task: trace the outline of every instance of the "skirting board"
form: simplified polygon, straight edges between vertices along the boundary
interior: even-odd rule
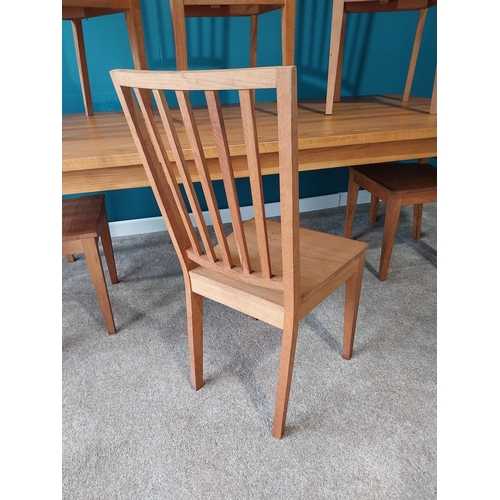
[[[166,227],[162,216],[154,217],[122,221],[110,222],[110,232],[112,237],[127,236],[132,235],[166,231]],[[347,192],[301,199],[299,202],[299,209],[300,213],[337,207],[346,205],[347,197]],[[269,217],[280,216],[279,203],[280,202],[265,204],[266,216]],[[358,204],[369,203],[370,199],[370,193],[360,189],[357,202]],[[253,207],[241,207],[241,212],[243,220],[247,220],[253,218]],[[221,217],[224,224],[230,221],[228,208],[221,210]],[[207,223],[211,224],[208,212],[204,212],[204,217]]]

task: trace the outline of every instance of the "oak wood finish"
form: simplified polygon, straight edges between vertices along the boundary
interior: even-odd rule
[[[420,239],[423,204],[437,201],[437,169],[427,163],[411,163],[409,164],[381,164],[350,167],[350,171],[344,233],[344,237],[351,237],[359,188],[362,187],[371,193],[371,200],[369,222],[375,222],[380,199],[386,203],[386,210],[380,264],[378,277],[380,281],[386,281],[393,248],[401,207],[414,204],[413,232],[412,236],[416,240]]]
[[[83,34],[82,19],[124,12],[125,20],[135,69],[147,69],[147,62],[140,8],[140,0],[62,0],[62,19],[71,21],[81,85],[85,109],[87,116],[93,116],[94,114]]]
[[[431,100],[412,96],[407,103],[401,102],[400,96],[369,96],[357,98],[346,98],[336,105],[331,116],[324,115],[324,102],[300,102],[298,108],[298,126],[299,170],[304,171],[437,156],[437,116],[427,114]],[[100,114],[90,118],[80,114],[62,116],[62,194],[83,193],[150,186],[122,111]],[[255,116],[259,138],[259,159],[263,176],[277,173],[276,103],[257,103]],[[245,153],[243,127],[236,107],[224,105],[228,136],[229,150],[235,177],[248,177],[248,167]],[[207,110],[196,110],[199,130],[211,178],[222,179],[221,167],[217,159],[217,150],[210,127],[210,120]],[[197,175],[186,135],[180,131],[179,137],[188,167],[196,179]],[[169,159],[174,160],[172,151],[166,144]],[[181,112],[172,109],[173,116],[176,120]]]
[[[345,29],[347,14],[358,13],[390,12],[414,10],[419,10],[419,14],[411,57],[402,99],[405,103],[409,99],[424,27],[428,9],[437,5],[437,0],[334,0],[333,4],[328,75],[325,113],[328,115],[332,114],[334,102],[340,102],[340,98]],[[436,87],[434,85],[432,96],[432,105],[429,110],[432,115],[437,113],[435,104],[437,97]]]
[[[299,228],[298,152],[296,68],[292,66],[230,70],[155,72],[115,70],[111,74],[133,138],[180,261],[185,281],[191,384],[196,390],[203,385],[203,296],[283,329],[273,430],[273,436],[280,439],[283,435],[289,398],[299,320],[341,285],[346,283],[343,345],[343,358],[350,359],[352,352],[367,243]],[[274,156],[280,181],[280,223],[266,220],[259,149],[260,136],[253,93],[257,88],[275,88],[277,92],[277,113],[270,118],[274,126],[277,151]],[[209,119],[213,133],[214,148],[229,205],[232,226],[222,224],[212,184],[211,171],[206,155],[198,120],[205,115],[190,105],[188,91],[205,89]],[[241,220],[233,167],[230,135],[236,118],[242,122],[243,141],[241,155],[246,156],[255,218],[245,222]],[[211,238],[200,208],[199,194],[194,190],[193,179],[199,180],[214,228],[215,238]],[[238,90],[241,104],[224,110],[219,103],[218,90]],[[170,111],[163,90],[175,90],[181,114]],[[185,128],[190,150],[182,145],[177,132]],[[159,112],[143,99],[151,89]],[[188,155],[193,157],[196,173],[189,166],[186,159]],[[183,185],[189,207],[180,192],[179,181]],[[189,215],[190,210],[198,226],[195,230]]]
[[[116,333],[116,329],[98,246],[99,237],[102,244],[112,284],[118,283],[116,267],[103,194],[98,194],[66,199],[62,201],[62,254],[67,256],[68,262],[74,262],[74,254],[83,253],[102,313],[108,334]]]
[[[295,17],[295,0],[169,0],[173,27],[177,70],[188,70],[188,64],[186,34],[186,17],[212,17],[251,16],[250,41],[250,56],[249,67],[255,67],[257,60],[257,48],[258,16],[274,10],[281,9],[282,65],[294,65]]]

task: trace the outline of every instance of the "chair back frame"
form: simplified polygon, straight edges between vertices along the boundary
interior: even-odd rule
[[[272,289],[283,290],[285,302],[291,299],[295,305],[300,295],[300,269],[299,242],[297,104],[296,67],[279,67],[194,71],[160,71],[114,70],[110,73],[132,135],[179,258],[186,279],[191,269],[202,266],[230,278]],[[259,158],[259,145],[255,114],[254,90],[275,88],[277,93],[277,125],[278,131],[282,256],[282,275],[274,275],[270,259]],[[249,251],[240,212],[223,112],[218,93],[222,90],[237,90],[239,95],[257,237],[258,261],[251,260]],[[201,137],[196,118],[200,110],[194,110],[189,97],[189,91],[201,90],[205,92],[209,117],[214,137],[237,250],[236,256],[230,251],[204,153]],[[194,185],[173,117],[164,92],[168,90],[175,92],[184,127],[215,233],[217,244],[212,243],[202,212],[200,200]],[[189,207],[182,196],[178,181],[180,176]],[[148,99],[151,91],[157,107],[156,111]],[[169,161],[167,146],[176,161]],[[189,208],[196,223],[197,231],[191,220]]]

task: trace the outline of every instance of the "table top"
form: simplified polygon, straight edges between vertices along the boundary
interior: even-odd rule
[[[301,170],[338,167],[359,164],[437,156],[437,116],[429,114],[430,102],[428,98],[412,97],[404,104],[399,96],[384,96],[380,95],[344,99],[339,103],[335,103],[332,115],[324,115],[324,101],[300,101],[298,108],[298,126],[299,160]],[[110,179],[108,186],[86,186],[82,176],[100,173],[101,177],[127,167],[142,166],[123,112],[108,112],[89,117],[83,114],[62,115],[62,162],[63,182],[65,176],[80,176],[79,185],[74,184],[64,189],[65,193],[81,192],[90,187],[114,189],[147,185],[146,178],[132,180],[126,185],[115,186]],[[275,103],[257,103],[257,124],[261,157],[264,161],[262,167],[265,174],[276,173],[276,160],[272,157],[278,152]],[[236,107],[227,105],[224,110],[232,160],[244,155],[244,138]],[[204,151],[209,162],[218,156],[208,125],[209,120],[204,110],[197,110],[202,115],[200,132],[204,145]],[[190,150],[185,135],[179,134],[187,159],[191,158]],[[237,177],[247,175],[244,163],[239,167],[237,160],[234,165]]]

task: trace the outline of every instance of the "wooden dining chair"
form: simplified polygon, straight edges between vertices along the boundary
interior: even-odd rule
[[[255,67],[257,59],[257,46],[258,16],[274,10],[281,9],[282,65],[294,65],[295,15],[296,0],[170,0],[170,7],[173,26],[177,70],[188,70],[188,64],[186,34],[186,17],[212,17],[251,16],[250,41],[250,67]]]
[[[74,254],[83,253],[96,294],[108,334],[116,333],[116,329],[98,245],[100,238],[112,283],[117,284],[118,280],[105,203],[103,194],[97,194],[65,199],[62,202],[62,254],[66,255],[68,262],[74,262]]]
[[[423,204],[437,201],[437,169],[423,160],[419,163],[389,163],[365,165],[350,167],[346,213],[344,231],[344,237],[351,238],[358,194],[360,186],[371,193],[369,220],[372,224],[376,221],[378,208],[380,199],[386,204],[386,208],[378,280],[383,281],[387,280],[388,271],[400,215],[401,207],[410,205],[414,205],[413,220],[413,239],[419,240],[421,236],[421,231]]]
[[[327,82],[327,92],[325,114],[332,115],[334,102],[340,102],[343,55],[346,19],[347,14],[358,13],[393,12],[398,11],[419,10],[419,14],[411,57],[402,99],[406,103],[409,99],[418,56],[428,8],[438,5],[436,0],[334,0],[333,4],[330,45],[330,51]],[[430,114],[437,114],[437,79],[435,75],[431,101]]]
[[[95,17],[119,13],[124,13],[134,66],[138,69],[147,69],[147,63],[140,6],[140,0],[62,0],[62,19],[71,21],[76,54],[86,116],[93,116],[94,112],[83,33],[82,20]]]
[[[116,69],[111,74],[131,132],[179,258],[185,280],[191,383],[196,390],[203,386],[203,297],[209,298],[283,330],[273,430],[273,437],[281,438],[284,430],[293,367],[299,320],[345,282],[345,307],[342,357],[351,359],[367,244],[299,227],[297,108],[296,67],[256,68],[197,71],[149,72]],[[261,154],[271,154],[279,165],[281,222],[266,220],[260,164]],[[243,223],[236,189],[233,164],[247,163],[255,218]],[[268,124],[265,143],[259,143],[254,92],[260,88],[277,89],[277,113],[262,115]],[[222,224],[211,177],[222,179],[231,218],[231,229]],[[226,126],[226,115],[218,96],[221,90],[238,90],[240,110],[236,113],[233,105],[227,108],[231,119]],[[204,90],[208,109],[193,109],[189,100],[189,91]],[[215,236],[212,240],[202,213],[198,195],[206,200]],[[164,91],[174,89],[180,110],[169,109]],[[199,129],[212,125],[214,142],[202,144]],[[143,100],[150,88],[158,108],[158,114]],[[235,136],[234,120],[242,122],[242,137]],[[203,196],[194,189],[193,179],[200,182]],[[182,184],[190,209],[186,205],[177,182]],[[197,227],[191,223],[190,210]]]

